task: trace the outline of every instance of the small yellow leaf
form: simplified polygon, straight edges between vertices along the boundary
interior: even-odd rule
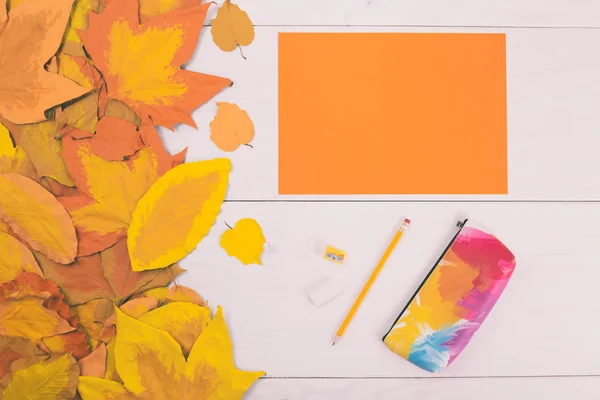
[[[216,18],[212,20],[212,27],[211,32],[214,43],[222,50],[228,52],[232,51],[238,46],[247,46],[251,44],[255,37],[254,27],[246,12],[240,9],[236,4],[232,4],[230,0],[226,0],[217,12]]]
[[[221,237],[221,247],[226,251],[229,256],[235,257],[245,265],[252,264],[257,264],[262,265],[261,261],[261,257],[266,241],[260,226],[254,219],[248,218],[238,220],[233,229],[226,230]]]
[[[41,362],[15,372],[6,388],[0,397],[4,400],[63,400],[72,399],[76,392],[78,380],[79,369],[75,360],[70,354],[66,354],[59,358]]]
[[[33,272],[41,276],[43,276],[41,271],[33,255],[29,249],[15,238],[8,234],[0,231],[0,284],[1,284],[14,279],[22,272]]]
[[[216,144],[219,149],[229,152],[236,150],[240,145],[249,143],[254,137],[254,125],[246,111],[242,110],[235,104],[223,102],[217,102],[218,110],[215,118],[211,121],[210,126],[211,134],[210,138]]]
[[[169,171],[155,182],[138,203],[132,217],[127,236],[128,249],[134,271],[164,268],[178,261],[191,252],[210,230],[219,212],[226,193],[231,165],[229,159],[215,159],[213,160],[182,164]]]
[[[137,400],[137,398],[127,391],[121,383],[95,377],[81,376],[79,379],[78,391],[82,399],[83,400]]]
[[[195,304],[183,302],[173,302],[142,315],[138,320],[149,325],[167,332],[181,345],[184,355],[188,355],[194,343],[211,320],[210,309]]]
[[[73,262],[77,251],[77,240],[71,219],[67,212],[55,197],[34,181],[21,175],[13,174],[0,174],[0,219],[7,223],[16,234],[34,249],[46,255],[54,261],[65,264]]]

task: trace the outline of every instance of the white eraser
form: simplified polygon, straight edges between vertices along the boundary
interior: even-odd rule
[[[314,283],[307,289],[307,293],[312,302],[315,306],[319,307],[327,303],[332,300],[336,297],[343,293],[341,286],[335,281],[331,278],[325,278]]]

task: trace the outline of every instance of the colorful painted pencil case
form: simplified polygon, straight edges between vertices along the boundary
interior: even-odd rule
[[[506,286],[516,265],[514,256],[510,250],[494,236],[486,232],[466,219],[460,226],[459,230],[383,339],[384,343],[394,352],[422,369],[432,372],[439,372],[452,363],[466,346],[488,315]]]

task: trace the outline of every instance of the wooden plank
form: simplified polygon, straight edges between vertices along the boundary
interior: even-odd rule
[[[248,12],[255,24],[284,26],[289,25],[417,25],[468,26],[600,26],[600,4],[594,0],[505,0],[500,2],[493,0],[354,0],[309,0],[300,2],[269,0],[245,0],[239,4]]]
[[[431,376],[391,352],[382,344],[381,339],[455,232],[455,221],[468,215],[492,230],[516,255],[518,266],[511,282],[488,319],[461,356],[441,376],[511,376],[600,374],[600,348],[588,344],[600,335],[600,304],[597,300],[600,258],[598,247],[600,240],[600,204],[517,203],[226,203],[211,233],[181,265],[189,271],[177,281],[199,291],[213,306],[222,305],[231,330],[238,367],[248,369],[263,369],[274,377],[416,377]],[[261,224],[269,243],[263,258],[264,266],[244,266],[219,248],[219,236],[240,218],[253,217]],[[340,343],[331,347],[332,335],[404,215],[410,217],[413,223]],[[312,305],[304,292],[309,285],[325,276],[331,276],[343,286],[344,294],[320,309]],[[318,246],[330,244],[348,251],[348,262],[342,266],[322,260]]]
[[[189,146],[188,161],[217,157],[230,157],[234,164],[228,196],[229,200],[306,199],[427,199],[481,200],[486,199],[519,200],[600,200],[600,158],[596,155],[600,144],[600,114],[597,109],[600,90],[600,52],[590,51],[600,40],[600,30],[512,29],[451,29],[365,28],[360,30],[378,32],[402,31],[411,32],[507,32],[508,122],[508,148],[509,194],[505,196],[293,196],[278,196],[277,36],[279,31],[355,31],[357,28],[296,28],[258,27],[254,44],[244,50],[248,60],[243,59],[237,52],[223,53],[212,43],[209,32],[205,30],[199,49],[188,67],[192,70],[223,75],[233,79],[235,85],[217,96],[213,101],[197,110],[193,116],[199,127],[199,131],[189,127],[179,126],[175,135],[168,131],[161,131],[167,146],[173,152]],[[209,140],[209,124],[216,112],[216,101],[235,102],[248,111],[255,124],[256,134],[252,148],[244,146],[231,153],[223,153]],[[390,174],[393,178],[393,171],[381,171]]]
[[[556,400],[572,399],[585,400],[597,399],[600,388],[600,377],[590,377],[578,378],[569,377],[565,378],[523,378],[441,379],[316,379],[264,379],[256,383],[244,399],[251,400],[329,400],[333,399],[356,400],[374,399],[381,400],[414,399],[425,400],[433,399],[456,400],[478,400],[533,399]]]

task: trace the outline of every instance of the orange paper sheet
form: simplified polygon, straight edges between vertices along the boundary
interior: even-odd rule
[[[415,34],[393,33],[279,33],[279,194],[507,194],[506,55],[504,34]]]

